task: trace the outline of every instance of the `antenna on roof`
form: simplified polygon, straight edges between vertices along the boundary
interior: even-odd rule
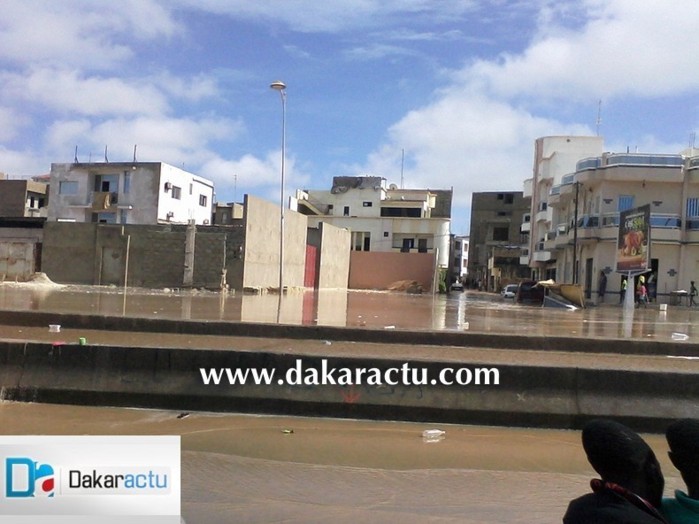
[[[107,163],[109,162],[108,157],[108,152],[107,145],[105,145],[104,157],[104,161]]]
[[[601,98],[598,102],[598,110],[596,122],[596,136],[599,136],[599,131],[601,123],[601,106],[602,102]]]
[[[137,163],[137,158],[136,154],[137,150],[137,144],[134,145],[133,156],[133,163]]]
[[[689,147],[690,149],[694,149],[695,147],[696,136],[696,132],[691,132],[689,136]]]
[[[403,189],[404,189],[404,149],[402,149],[401,164],[401,177],[400,179],[401,183],[400,188]]]
[[[75,164],[79,163],[77,155],[78,147],[76,144],[75,149],[74,158],[74,162]]]

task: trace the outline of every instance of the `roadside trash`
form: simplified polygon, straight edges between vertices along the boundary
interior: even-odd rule
[[[50,324],[49,327],[49,332],[56,333],[60,332],[61,326],[62,325],[54,324]]]
[[[672,340],[679,341],[684,341],[689,339],[689,335],[682,333],[673,332],[671,336]]]
[[[659,310],[662,311],[667,311],[667,304],[660,304],[659,306]]]
[[[292,429],[283,429],[282,432],[284,434],[293,434],[294,432],[294,430]]]
[[[423,442],[430,443],[434,442],[438,442],[444,439],[446,432],[442,430],[436,429],[431,429],[429,430],[424,430],[422,434]]]
[[[463,329],[465,330],[469,330],[470,326],[470,323],[469,322],[465,322],[463,325]]]
[[[187,418],[190,414],[191,413],[185,412],[184,412],[177,415],[177,419],[182,419]]]
[[[84,337],[80,337],[78,340],[79,345],[86,345],[87,343],[87,339]]]
[[[395,325],[390,325],[388,326],[384,326],[384,329],[395,329]]]
[[[324,340],[324,344],[327,345],[332,345],[332,342],[328,340]]]

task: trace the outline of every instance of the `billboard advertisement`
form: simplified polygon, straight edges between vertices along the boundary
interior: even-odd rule
[[[650,269],[650,237],[651,233],[650,218],[650,204],[640,207],[620,212],[616,257],[616,272],[644,272]]]

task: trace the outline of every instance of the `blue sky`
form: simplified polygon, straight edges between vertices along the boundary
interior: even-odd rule
[[[94,0],[0,0],[0,171],[16,177],[48,173],[51,162],[71,162],[77,145],[80,161],[102,161],[106,144],[110,161],[131,160],[135,143],[140,161],[164,161],[214,180],[219,201],[241,200],[245,192],[278,202],[281,134],[281,101],[268,85],[277,78],[287,83],[287,195],[297,188],[329,189],[333,176],[371,174],[400,184],[402,150],[405,187],[454,188],[453,233],[467,233],[472,191],[522,190],[522,181],[531,176],[534,138],[562,134],[595,134],[599,100],[605,149],[674,153],[686,148],[699,120],[699,39],[693,38],[699,23],[699,2],[651,0],[327,0],[124,0],[117,2]]]

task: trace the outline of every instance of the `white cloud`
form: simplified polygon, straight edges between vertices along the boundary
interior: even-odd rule
[[[242,190],[263,188],[270,200],[275,201],[279,200],[280,178],[280,151],[269,151],[263,159],[250,154],[247,154],[236,160],[228,160],[218,157],[212,158],[202,165],[199,174],[214,181],[217,189],[217,195],[223,200],[229,200],[233,198],[234,188],[237,184],[236,198],[242,200]],[[294,156],[288,154],[285,163],[285,194],[289,195],[294,187],[302,187],[310,180],[310,176],[297,169]]]
[[[590,130],[583,126],[537,117],[525,110],[512,107],[506,103],[490,99],[481,94],[454,91],[444,96],[433,104],[411,112],[390,129],[388,142],[372,155],[363,171],[386,177],[391,182],[399,183],[401,149],[405,150],[405,187],[455,188],[455,204],[464,205],[469,204],[471,192],[494,190],[521,190],[523,180],[531,176],[533,144],[536,137],[554,134],[590,134]]]
[[[0,146],[0,172],[6,173],[11,177],[23,177],[34,176],[49,173],[50,160],[35,154],[31,151],[22,151],[10,149]]]
[[[134,145],[138,146],[137,155],[138,161],[162,161],[179,166],[185,165],[185,169],[192,169],[216,155],[210,149],[211,142],[219,140],[234,140],[244,129],[241,123],[226,119],[216,118],[191,119],[159,117],[139,117],[134,119],[117,118],[94,124],[86,120],[61,121],[51,125],[47,133],[47,145],[55,155],[65,156],[66,151],[72,152],[77,144],[81,161],[88,161],[85,157],[91,153],[99,158],[103,155],[104,145],[108,145],[110,161],[126,161],[132,158]]]
[[[480,0],[443,0],[436,2],[429,0],[335,0],[328,2],[319,2],[315,0],[237,0],[233,2],[226,0],[178,0],[179,4],[190,8],[252,20],[275,21],[286,24],[295,31],[304,32],[334,32],[363,27],[376,27],[405,16],[420,16],[423,22],[453,19],[472,11]]]
[[[130,81],[112,77],[85,76],[76,71],[49,69],[35,69],[27,74],[13,73],[0,74],[0,80],[5,88],[1,97],[23,100],[46,107],[56,112],[86,115],[143,114],[160,114],[168,111],[168,101],[159,90],[147,82],[135,80]]]
[[[153,0],[126,0],[118,2],[96,2],[88,0],[63,0],[59,2],[48,2],[40,0],[3,0],[0,24],[0,59],[22,64],[30,63],[48,65],[58,63],[68,67],[88,67],[92,69],[107,69],[132,57],[133,51],[127,44],[114,42],[115,35],[126,35],[130,41],[175,36],[178,26],[166,9]]]
[[[14,108],[0,106],[0,141],[8,141],[16,137],[19,132],[29,121],[26,116]]]
[[[699,54],[699,40],[689,38],[699,23],[699,3],[691,1],[684,2],[671,8],[662,0],[649,0],[642,2],[627,0],[615,0],[602,3],[598,0],[588,0],[584,3],[588,20],[582,29],[576,31],[556,25],[556,19],[549,14],[544,18],[547,22],[529,48],[520,54],[503,54],[498,61],[479,60],[457,74],[455,80],[482,85],[482,89],[499,96],[510,97],[521,96],[578,99],[632,95],[644,97],[671,95],[699,87],[699,64],[690,58]]]

